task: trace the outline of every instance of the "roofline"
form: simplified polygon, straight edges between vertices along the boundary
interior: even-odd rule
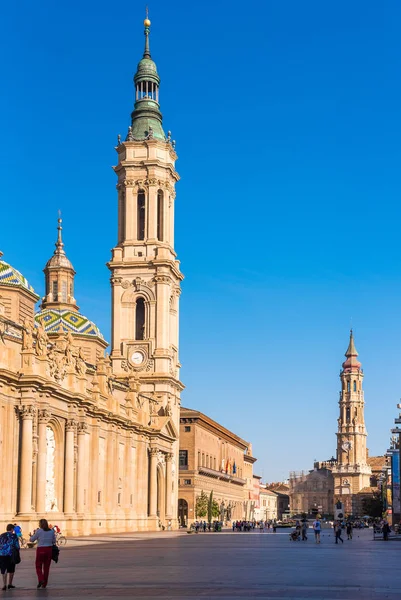
[[[181,407],[180,412],[180,424],[182,419],[193,419],[198,421],[209,429],[213,429],[218,431],[222,436],[235,442],[239,445],[245,450],[250,447],[250,443],[241,438],[212,419],[203,413],[189,408]],[[257,461],[256,457],[254,460]],[[248,455],[243,455],[246,457]]]

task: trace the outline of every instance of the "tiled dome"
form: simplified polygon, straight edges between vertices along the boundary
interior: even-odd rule
[[[18,271],[10,265],[4,261],[0,259],[0,285],[4,285],[20,287],[24,288],[28,290],[32,293],[35,293],[33,288],[28,282],[26,278]]]
[[[46,333],[51,334],[51,333],[68,332],[90,337],[97,337],[104,341],[104,338],[97,326],[83,315],[75,311],[69,310],[47,309],[43,309],[35,315],[36,326],[38,325],[41,321],[45,329]]]

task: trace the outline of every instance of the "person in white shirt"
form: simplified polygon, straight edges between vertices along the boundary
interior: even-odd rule
[[[315,535],[315,541],[320,544],[321,525],[321,521],[317,518],[316,519],[313,523],[313,527]]]

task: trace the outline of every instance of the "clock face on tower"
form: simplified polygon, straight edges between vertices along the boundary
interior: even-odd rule
[[[131,355],[130,359],[131,363],[137,366],[141,365],[144,362],[145,358],[144,354],[140,351],[134,351]]]
[[[346,452],[347,452],[351,449],[352,445],[350,441],[344,441],[342,445],[342,449]]]

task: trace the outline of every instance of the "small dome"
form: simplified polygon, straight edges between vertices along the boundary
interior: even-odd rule
[[[0,259],[0,285],[4,285],[16,287],[21,287],[35,294],[33,287],[29,284],[27,280],[20,272],[4,261]]]
[[[70,268],[68,269],[74,270],[72,263],[70,261],[64,253],[55,253],[49,260],[46,264],[46,268]]]
[[[66,332],[70,332],[74,334],[91,337],[97,337],[104,341],[104,338],[97,326],[85,316],[75,311],[70,310],[44,309],[35,314],[35,322],[37,327],[41,321],[47,334]]]
[[[142,58],[138,64],[136,72],[134,76],[134,82],[137,83],[143,81],[153,81],[159,86],[160,80],[155,62],[150,58]]]

